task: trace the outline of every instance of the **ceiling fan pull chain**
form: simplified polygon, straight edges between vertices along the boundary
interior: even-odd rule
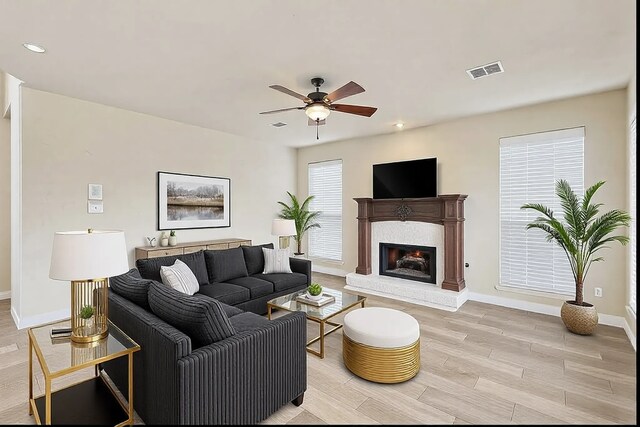
[[[319,140],[319,136],[318,132],[319,126],[319,119],[316,119],[316,139]]]

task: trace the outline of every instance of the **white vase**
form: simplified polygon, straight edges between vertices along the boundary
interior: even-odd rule
[[[311,293],[307,292],[307,298],[313,301],[317,301],[321,299],[322,297],[322,293],[319,293],[321,294],[315,296],[310,294]]]
[[[170,236],[168,240],[169,247],[170,246],[176,246],[177,244],[177,236]]]
[[[166,236],[165,238],[161,238],[160,242],[160,246],[163,247],[164,247],[168,246],[169,240]]]

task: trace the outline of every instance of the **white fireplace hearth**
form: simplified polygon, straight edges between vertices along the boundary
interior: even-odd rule
[[[452,291],[443,289],[435,285],[404,279],[386,276],[381,276],[377,274],[365,275],[354,273],[349,273],[346,277],[346,284],[345,289],[360,293],[376,295],[449,311],[456,311],[468,298],[468,291],[466,288],[461,291]]]

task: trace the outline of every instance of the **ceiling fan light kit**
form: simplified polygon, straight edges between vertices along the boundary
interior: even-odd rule
[[[324,83],[324,79],[317,77],[310,80],[312,84],[317,90],[305,96],[279,85],[274,85],[268,86],[271,88],[294,97],[303,101],[307,105],[300,107],[295,107],[273,110],[262,112],[259,114],[269,114],[294,110],[304,110],[309,119],[309,126],[316,125],[316,135],[318,140],[317,127],[326,123],[326,119],[332,111],[358,115],[367,117],[371,117],[377,110],[378,108],[353,105],[341,104],[334,104],[335,101],[366,91],[361,86],[352,81],[348,83],[336,90],[328,94],[320,91],[320,86]]]
[[[326,106],[322,104],[317,103],[313,103],[305,108],[305,113],[310,119],[314,121],[319,120],[324,120],[328,117],[330,113],[330,109]]]

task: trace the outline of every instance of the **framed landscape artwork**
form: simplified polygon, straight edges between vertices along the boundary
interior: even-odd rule
[[[163,172],[158,172],[158,230],[230,227],[230,178],[224,178]]]

